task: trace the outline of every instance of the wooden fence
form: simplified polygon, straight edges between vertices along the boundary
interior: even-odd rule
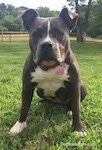
[[[28,33],[26,32],[18,32],[10,31],[8,32],[4,31],[0,31],[0,42],[15,42],[19,41],[17,42],[22,41],[28,41],[29,37]],[[92,38],[85,36],[87,37],[83,37],[86,38],[83,40],[87,41],[102,42],[102,39],[96,39]],[[76,40],[76,34],[74,33],[70,33],[70,39],[72,40]]]
[[[1,31],[0,34],[0,41],[3,42],[7,42],[20,41],[27,41],[29,37],[28,33],[26,32],[12,32],[14,31],[5,32]]]
[[[14,32],[14,31],[0,31],[0,42],[16,42],[16,41],[27,41],[29,37],[28,33],[27,32]],[[71,38],[75,39],[75,37],[76,35],[74,33],[71,33]],[[73,37],[74,37],[74,38]]]

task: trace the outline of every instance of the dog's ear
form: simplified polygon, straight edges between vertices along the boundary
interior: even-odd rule
[[[34,20],[38,15],[38,14],[35,10],[31,9],[29,9],[25,11],[22,16],[23,22],[24,27],[28,30]]]
[[[64,22],[68,25],[69,29],[71,30],[76,26],[78,18],[79,17],[77,13],[74,13],[70,11],[65,7],[64,7],[61,12],[59,16],[60,17],[62,18]]]

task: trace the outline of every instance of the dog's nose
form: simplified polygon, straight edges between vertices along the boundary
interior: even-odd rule
[[[44,49],[50,49],[48,50],[52,49],[52,44],[48,42],[46,42],[42,44],[41,48]]]

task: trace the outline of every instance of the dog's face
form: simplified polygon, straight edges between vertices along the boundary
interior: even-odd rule
[[[70,48],[69,37],[69,33],[70,29],[72,29],[76,23],[78,16],[77,14],[73,13],[69,14],[67,8],[64,8],[61,12],[59,16],[57,17],[43,18],[38,16],[37,12],[31,9],[26,11],[23,15],[22,17],[23,19],[24,25],[27,29],[29,33],[29,42],[31,50],[33,57],[33,61],[43,70],[47,70],[55,67],[58,65],[59,65],[64,62],[68,51]]]
[[[40,18],[36,18],[35,22],[33,26],[33,31],[31,31],[30,36],[30,45],[31,49],[33,52],[33,58],[36,64],[40,66],[43,70],[47,70],[51,68],[53,68],[57,65],[58,65],[64,61],[66,53],[68,49],[68,32],[69,32],[67,27],[66,26],[61,20],[60,18],[45,18],[47,19]]]

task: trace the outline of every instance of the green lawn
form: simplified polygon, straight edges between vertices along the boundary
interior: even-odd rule
[[[58,105],[57,106],[46,104],[46,106],[43,104],[38,105],[39,98],[35,95],[35,100],[34,98],[29,112],[28,119],[28,127],[20,134],[14,137],[13,137],[8,134],[9,130],[14,124],[17,120],[19,116],[21,100],[21,78],[23,65],[29,49],[28,47],[28,43],[24,42],[14,42],[10,43],[8,42],[0,43],[0,119],[0,150],[101,150],[102,144],[102,43],[76,43],[75,41],[71,41],[71,46],[78,60],[80,66],[82,77],[86,85],[88,92],[87,96],[81,105],[81,113],[82,123],[86,126],[87,132],[87,136],[83,137],[78,137],[72,130],[71,123],[71,117],[67,116],[64,108]]]

